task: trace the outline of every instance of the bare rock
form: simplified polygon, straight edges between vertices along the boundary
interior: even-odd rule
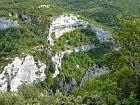
[[[96,33],[96,36],[101,43],[106,42],[110,42],[114,43],[114,40],[110,32],[106,31],[102,30],[104,29],[98,28],[97,27],[93,25],[89,25],[91,30],[92,31]]]
[[[28,56],[24,57],[26,58],[22,58],[16,57],[13,61],[13,62],[4,67],[4,69],[2,73],[0,75],[0,91],[17,91],[19,86],[23,84],[29,84],[34,82],[43,81],[46,77],[44,72],[45,72],[46,65],[38,61],[39,62],[35,62],[33,56],[28,55]]]
[[[11,20],[13,19],[0,18],[0,30],[1,30],[13,27],[16,28],[20,27],[18,26],[20,25],[16,22],[18,21]]]
[[[28,16],[24,14],[21,14],[20,17],[22,20],[29,24],[33,23],[32,22],[31,18]]]
[[[94,25],[90,24],[86,21],[82,20],[75,16],[71,14],[69,15],[61,15],[58,17],[52,18],[51,20],[49,32],[48,39],[49,44],[53,46],[54,44],[53,38],[52,37],[52,33],[54,33],[54,37],[57,38],[61,37],[64,33],[70,32],[76,29],[77,27],[85,29],[89,29],[97,34],[96,35],[96,36],[101,43],[105,42],[109,42],[114,43],[114,41],[110,32],[104,30],[100,28],[98,28]]]
[[[51,45],[55,44],[53,42],[52,36],[51,36],[53,32],[55,34],[55,38],[59,38],[61,36],[65,33],[73,31],[76,27],[87,27],[88,22],[82,21],[84,20],[79,19],[75,16],[71,14],[69,15],[62,15],[58,17],[54,18],[52,18],[52,23],[51,21],[50,28],[48,38],[48,40],[50,44]]]

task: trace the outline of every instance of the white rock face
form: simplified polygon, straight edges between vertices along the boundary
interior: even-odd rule
[[[17,23],[18,22],[10,19],[0,18],[0,30],[7,29],[7,28],[16,27],[16,28],[19,27],[19,24]]]
[[[55,74],[54,72],[53,77],[56,77],[59,73],[59,71],[61,67],[61,63],[62,59],[64,56],[65,52],[60,52],[62,53],[56,53],[54,57],[52,57],[52,62],[53,62],[55,66],[54,70],[55,68]]]
[[[59,73],[60,68],[61,70],[61,63],[62,59],[66,53],[69,54],[73,52],[76,53],[84,51],[87,51],[91,49],[91,48],[95,48],[95,46],[93,45],[83,45],[83,46],[71,48],[70,50],[67,50],[63,52],[56,53],[54,57],[52,57],[52,62],[54,63],[55,67],[55,72],[53,76],[54,77],[56,77]]]
[[[77,17],[71,14],[69,15],[62,15],[56,18],[53,18],[51,24],[50,23],[50,28],[48,38],[48,40],[50,44],[51,45],[53,46],[54,45],[53,40],[51,35],[52,35],[53,32],[55,34],[55,38],[58,38],[64,34],[64,33],[73,31],[76,27],[87,27],[88,22],[86,22],[77,18]]]
[[[5,67],[3,71],[0,75],[0,91],[17,91],[19,86],[23,84],[27,84],[40,81],[43,81],[46,77],[44,72],[45,72],[46,65],[38,61],[39,62],[35,62],[33,56],[32,56],[29,55],[24,58],[20,58],[16,57],[13,62],[9,64],[6,66]]]

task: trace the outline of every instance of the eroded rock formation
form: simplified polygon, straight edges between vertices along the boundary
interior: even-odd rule
[[[71,14],[69,15],[60,15],[60,16],[56,18],[52,18],[52,22],[51,22],[49,31],[48,40],[50,44],[50,45],[54,45],[53,40],[51,34],[52,36],[52,32],[53,34],[54,32],[55,38],[58,38],[64,34],[64,33],[73,31],[76,27],[82,27],[86,28],[88,23],[89,22],[82,21],[84,20],[79,19],[75,16]]]
[[[13,61],[13,62],[4,67],[4,69],[0,75],[0,91],[17,91],[19,86],[23,84],[27,84],[40,81],[43,81],[46,77],[44,72],[45,72],[46,65],[40,62],[41,61],[35,62],[35,61],[33,57],[34,56],[27,55],[26,57],[22,58],[16,57]]]
[[[50,24],[49,34],[48,36],[48,40],[49,44],[53,46],[54,44],[53,38],[52,37],[52,33],[54,33],[54,37],[57,38],[58,38],[64,34],[65,33],[73,31],[74,29],[78,27],[81,28],[88,29],[95,32],[96,34],[96,36],[101,43],[104,42],[110,42],[114,43],[111,33],[110,33],[107,31],[102,30],[104,29],[98,28],[94,25],[90,24],[86,21],[82,20],[75,16],[71,14],[69,15],[60,15],[60,16],[56,18],[52,18],[52,20]]]

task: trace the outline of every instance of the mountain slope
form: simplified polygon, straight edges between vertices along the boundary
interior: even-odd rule
[[[31,104],[40,105],[52,104],[57,105],[77,104],[79,105],[83,104],[92,105],[117,105],[126,105],[139,104],[138,92],[136,90],[140,88],[135,84],[139,82],[136,80],[139,66],[139,42],[140,28],[139,20],[140,0],[0,0],[0,73],[0,104],[5,105]]]

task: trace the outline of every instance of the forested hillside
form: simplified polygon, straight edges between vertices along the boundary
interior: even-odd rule
[[[140,105],[140,30],[140,0],[0,0],[0,105]]]

